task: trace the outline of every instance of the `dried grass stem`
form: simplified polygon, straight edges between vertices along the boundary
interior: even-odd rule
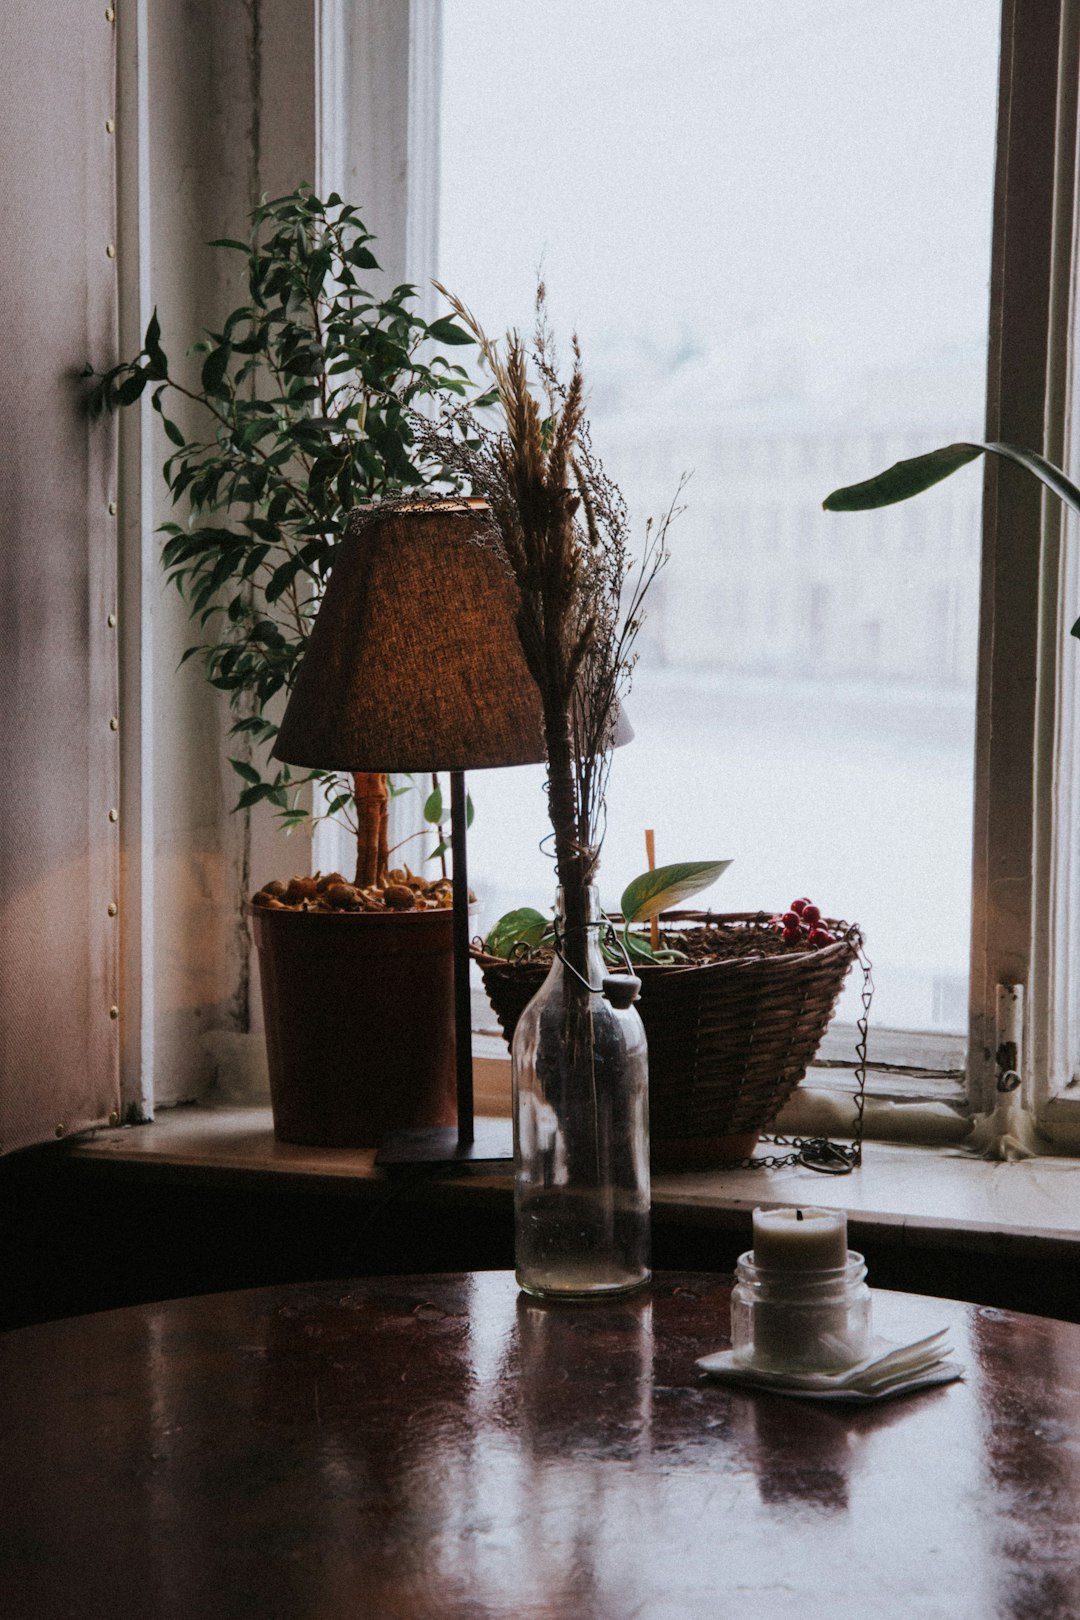
[[[461,300],[439,287],[457,316],[475,337],[492,379],[503,426],[494,429],[463,407],[447,412],[437,423],[421,418],[414,425],[420,444],[454,474],[462,475],[490,507],[495,543],[513,574],[519,590],[518,631],[524,657],[541,695],[547,754],[547,790],[558,880],[564,892],[568,949],[577,936],[584,950],[585,889],[595,878],[603,836],[605,797],[619,705],[629,689],[645,594],[666,559],[666,535],[675,505],[658,525],[648,524],[641,559],[635,567],[630,557],[625,502],[593,452],[585,411],[585,387],[577,340],[569,381],[561,380],[547,322],[543,287],[538,290],[536,326],[529,349],[515,330],[506,335],[504,356]]]

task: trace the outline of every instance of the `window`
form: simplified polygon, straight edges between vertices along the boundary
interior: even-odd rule
[[[750,14],[684,2],[669,9],[660,32],[652,6],[580,6],[561,2],[512,13],[492,0],[458,0],[445,10],[440,272],[496,333],[526,317],[541,262],[558,333],[584,339],[595,440],[640,521],[664,507],[683,468],[694,472],[629,706],[638,740],[613,766],[603,877],[608,904],[643,863],[642,827],[657,827],[660,859],[735,856],[711,903],[731,910],[781,905],[800,892],[864,924],[878,984],[874,1021],[894,1062],[919,1061],[927,1034],[952,1036],[942,1067],[956,1071],[970,1036],[972,1101],[984,1104],[993,1078],[995,984],[1032,984],[1030,1041],[1043,1102],[1071,1078],[1062,971],[1074,929],[1061,809],[1066,703],[1068,604],[1058,607],[1057,514],[1040,539],[1040,496],[1010,474],[987,471],[986,548],[979,548],[982,490],[976,470],[908,506],[837,521],[817,509],[828,489],[951,438],[1006,437],[1064,455],[1068,370],[1046,359],[1065,352],[1067,266],[1072,253],[1073,6],[1042,16],[980,0],[945,8],[924,0],[891,13],[795,0]],[[476,778],[472,869],[490,917],[514,904],[550,902],[540,770]],[[483,39],[486,83],[515,86],[514,96],[476,95],[470,63]],[[1054,117],[1061,57],[1058,215],[1054,217]],[[1042,1051],[1046,1029],[1058,1029],[1056,1058]],[[1039,832],[1032,823],[1034,781],[1041,781]]]
[[[860,5],[787,0],[762,12],[679,3],[658,34],[652,5],[601,6],[543,5],[526,16],[489,0],[463,0],[445,11],[441,274],[496,332],[528,315],[531,274],[541,259],[559,332],[580,329],[591,387],[594,441],[625,492],[639,529],[671,500],[681,471],[691,473],[664,586],[629,704],[637,739],[613,767],[603,876],[609,905],[644,862],[643,827],[656,826],[661,859],[735,857],[710,903],[722,909],[782,908],[799,893],[865,926],[877,979],[876,1023],[899,1029],[965,1031],[964,997],[939,998],[935,985],[967,976],[976,650],[950,679],[941,604],[951,584],[977,617],[977,547],[952,554],[941,535],[943,511],[959,532],[978,533],[978,472],[919,503],[851,521],[821,513],[827,490],[921,447],[980,434],[984,392],[998,41],[994,0],[943,8],[926,0],[887,18]],[[490,912],[550,901],[551,873],[536,847],[546,827],[538,782],[519,773],[475,782],[474,871]],[[493,80],[519,86],[513,98],[475,98],[466,63],[481,37]],[[554,27],[563,48],[543,49]]]
[[[988,470],[982,549],[976,472],[911,506],[860,520],[824,519],[818,504],[828,488],[958,433],[979,436],[988,374],[988,433],[1069,457],[1074,431],[1071,345],[1077,4],[1004,7],[1000,30],[991,0],[886,9],[812,0],[747,10],[674,0],[662,20],[633,4],[547,0],[535,8],[439,0],[323,0],[317,8],[217,9],[199,39],[143,0],[117,10],[120,347],[133,353],[154,299],[174,312],[178,338],[209,317],[219,292],[193,244],[239,230],[253,193],[290,188],[302,174],[363,198],[389,274],[427,286],[441,209],[443,273],[495,330],[526,315],[542,251],[559,332],[581,326],[598,442],[640,513],[667,502],[684,467],[696,468],[672,567],[656,592],[632,714],[640,738],[672,728],[670,752],[629,749],[616,760],[604,878],[609,899],[642,863],[641,828],[657,825],[661,859],[716,853],[737,858],[713,900],[731,908],[781,902],[812,886],[820,902],[860,917],[882,971],[875,1025],[939,1033],[937,1069],[969,1033],[973,1100],[985,1103],[993,1075],[995,985],[1028,985],[1027,1077],[1064,1142],[1080,1090],[1069,1085],[1080,1050],[1073,941],[1080,912],[1073,646],[1066,633],[1080,601],[1080,566],[1053,513],[1022,477]],[[189,627],[158,576],[161,448],[130,412],[121,426],[121,701],[124,981],[120,1035],[129,1104],[194,1096],[206,1079],[203,1030],[244,1029],[252,988],[235,896],[287,862],[266,822],[228,816],[217,708],[192,667],[175,672]],[[552,897],[539,771],[477,776],[473,860],[490,908]],[[902,806],[889,867],[901,888],[883,900],[858,883],[844,847],[852,827],[879,829]],[[762,746],[761,717],[781,688],[798,725],[815,724],[803,758]],[[941,288],[939,333],[900,289],[909,262]],[[814,199],[812,169],[856,176],[831,218]],[[914,708],[932,717],[905,767],[893,757]],[[697,199],[664,228],[648,187]],[[436,162],[439,48],[443,53],[441,194]],[[781,141],[784,157],[767,185],[755,163]],[[729,553],[734,565],[706,591],[693,584]],[[792,92],[781,106],[762,90],[784,72]],[[881,407],[886,398],[916,407],[905,423]],[[791,844],[790,798],[798,799],[801,847]],[[699,239],[713,247],[706,281],[695,256]],[[927,906],[935,920],[932,950],[921,936]],[[878,1046],[901,1063],[905,1036]],[[987,354],[985,264],[992,263]],[[783,326],[793,289],[801,321]],[[514,143],[496,126],[509,105]],[[524,73],[513,53],[536,42]],[[864,582],[867,556],[886,571]],[[514,168],[522,130],[529,163]]]

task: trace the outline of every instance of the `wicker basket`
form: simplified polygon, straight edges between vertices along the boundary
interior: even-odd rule
[[[648,1039],[652,1161],[656,1168],[709,1166],[740,1161],[752,1153],[759,1134],[776,1116],[813,1059],[863,939],[858,927],[830,918],[823,925],[838,938],[835,943],[804,950],[783,945],[767,913],[673,912],[665,915],[663,925],[715,929],[720,956],[704,963],[635,966],[643,984],[639,1007]],[[541,961],[506,962],[473,948],[488,996],[509,1044],[522,1011],[546,977],[547,964]]]

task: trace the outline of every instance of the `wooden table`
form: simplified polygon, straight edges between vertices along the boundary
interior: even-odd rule
[[[948,1324],[967,1381],[873,1408],[828,1407],[710,1385],[695,1371],[694,1358],[726,1342],[728,1281],[716,1275],[661,1273],[648,1293],[611,1305],[543,1306],[526,1299],[506,1272],[285,1287],[181,1300],[50,1323],[0,1336],[0,1612],[6,1620],[249,1620],[429,1619],[706,1620],[712,1617],[903,1620],[1075,1620],[1080,1614],[1080,1327],[911,1295],[877,1293],[874,1322],[883,1333],[914,1336]]]

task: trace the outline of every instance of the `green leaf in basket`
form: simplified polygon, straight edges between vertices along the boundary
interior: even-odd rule
[[[643,963],[669,965],[687,961],[689,957],[683,952],[667,947],[654,951],[646,934],[631,934],[627,929],[621,937],[620,943],[625,944],[626,952],[632,963]],[[622,951],[615,945],[605,943],[602,948],[605,960],[620,965],[623,961]]]
[[[708,862],[691,862],[666,865],[641,874],[628,885],[621,898],[620,907],[626,924],[647,920],[675,906],[711,886],[731,864],[730,860]]]
[[[531,950],[539,948],[552,927],[551,921],[533,908],[523,907],[504,914],[492,927],[484,941],[485,951],[492,956],[509,958],[515,948],[521,944]]]

